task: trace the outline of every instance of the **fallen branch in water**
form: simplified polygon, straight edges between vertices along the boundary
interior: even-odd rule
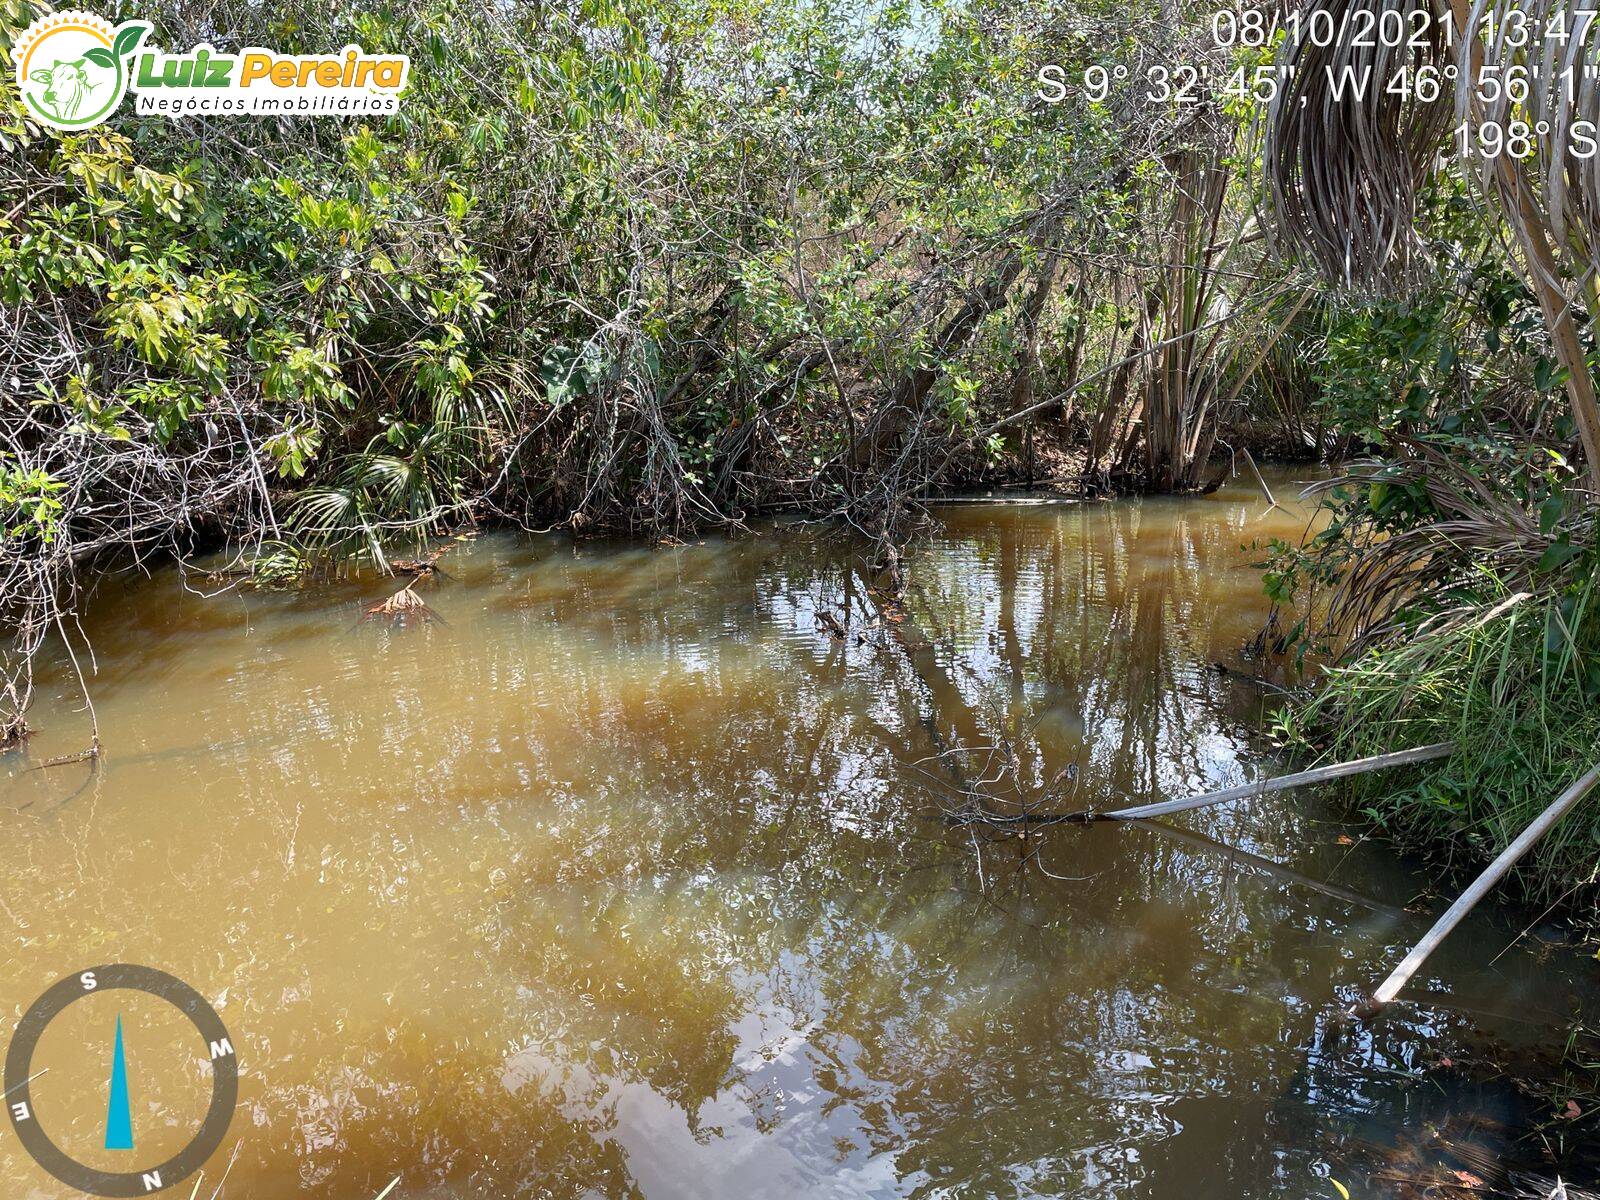
[[[45,761],[31,766],[29,770],[37,771],[87,761],[97,761],[100,755],[100,747],[97,743],[86,749],[75,753],[54,757]]]
[[[1159,816],[1213,805],[1237,799],[1251,798],[1297,787],[1351,776],[1389,767],[1424,762],[1448,756],[1454,749],[1454,743],[1444,742],[1320,767],[1186,798],[1121,809],[1094,815],[1098,819],[1129,820]]]
[[[405,558],[390,559],[389,566],[397,574],[409,575],[415,578],[431,577],[435,575],[451,578],[443,569],[437,566],[438,560],[461,543],[474,540],[477,536],[476,530],[468,529],[451,534],[446,540],[415,559]]]
[[[1068,813],[1024,814],[994,818],[997,822],[1039,825],[1063,823],[1084,823],[1103,820],[1138,820],[1206,807],[1238,799],[1251,798],[1393,766],[1424,762],[1448,756],[1454,749],[1454,743],[1444,742],[1315,768],[1184,798],[1104,812],[1089,810]]]
[[[1283,509],[1284,506],[1277,502],[1247,447],[1241,447],[1241,451],[1250,470],[1269,503],[1268,513],[1275,509]]]
[[[1445,912],[1371,996],[1353,1010],[1352,1015],[1366,1020],[1376,1016],[1389,1004],[1449,933],[1526,852],[1600,781],[1599,763],[1575,781],[1510,844],[1495,859]]]

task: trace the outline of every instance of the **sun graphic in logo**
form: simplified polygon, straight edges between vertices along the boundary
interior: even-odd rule
[[[99,124],[111,114],[126,93],[131,72],[131,57],[152,27],[147,22],[131,21],[115,27],[100,17],[87,12],[68,10],[41,18],[30,25],[12,47],[18,88],[29,112],[44,123],[61,130],[81,130]]]

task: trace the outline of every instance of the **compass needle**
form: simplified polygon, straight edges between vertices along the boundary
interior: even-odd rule
[[[157,968],[127,963],[108,963],[64,977],[47,989],[21,1017],[5,1052],[3,1077],[7,1115],[25,1151],[48,1173],[77,1192],[95,1196],[131,1198],[147,1196],[192,1181],[191,1197],[198,1194],[203,1165],[219,1149],[238,1106],[239,1065],[230,1035],[213,1006],[189,984]],[[34,1054],[48,1026],[76,1001],[120,989],[149,996],[169,1004],[194,1030],[183,1038],[189,1049],[165,1052],[168,1063],[206,1061],[211,1078],[210,1096],[193,1137],[173,1153],[158,1148],[163,1139],[146,1129],[140,1140],[145,1161],[121,1158],[128,1170],[107,1170],[73,1159],[40,1124],[29,1086],[49,1068],[33,1069]],[[162,1022],[141,1021],[137,1010],[117,1011],[106,1100],[103,1145],[106,1151],[134,1151],[135,1147],[124,1016],[131,1016],[138,1031],[142,1086],[161,1071]],[[75,1044],[93,1053],[100,1040],[92,1036]]]
[[[105,1132],[104,1145],[107,1150],[132,1150],[134,1145],[131,1123],[131,1109],[129,1095],[121,1013],[117,1018]]]

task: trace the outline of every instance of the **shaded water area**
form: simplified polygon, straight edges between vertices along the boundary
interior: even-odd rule
[[[1239,653],[1266,616],[1250,543],[1303,534],[1304,512],[1274,511],[1242,483],[1207,497],[1067,506],[940,506],[937,531],[910,561],[906,619],[867,589],[858,545],[802,524],[667,549],[494,535],[452,549],[422,593],[448,624],[389,631],[357,620],[396,584],[372,578],[287,591],[226,590],[174,572],[102,586],[87,620],[104,763],[24,770],[88,740],[73,676],[58,663],[44,679],[28,758],[0,759],[1,915],[9,926],[0,996],[5,1032],[50,982],[97,962],[144,962],[182,976],[216,1004],[239,1050],[240,1111],[199,1195],[228,1173],[224,1196],[371,1198],[398,1174],[394,1197],[1335,1196],[1330,1175],[1357,1196],[1390,1195],[1439,1130],[1489,1159],[1531,1147],[1538,1110],[1508,1086],[1465,1082],[1455,1064],[1497,1045],[1527,1057],[1557,1050],[1568,1014],[1597,1011],[1597,965],[1520,933],[1529,915],[1490,908],[1465,924],[1417,979],[1418,1001],[1367,1029],[1330,1037],[1327,1016],[1391,965],[1428,919],[1405,911],[1429,882],[1345,826],[1317,795],[1293,794],[1172,818],[1170,827],[1054,827],[1031,839],[951,825],[943,816],[962,783],[1066,805],[1167,798],[1275,770],[1261,735],[1271,700]],[[133,1166],[102,1146],[110,1027],[124,1014],[140,1163],[187,1140],[209,1089],[203,1050],[181,1017],[128,993],[76,1003],[39,1051],[36,1108],[58,1143],[87,1162]],[[0,1167],[9,1196],[69,1196],[4,1131]]]

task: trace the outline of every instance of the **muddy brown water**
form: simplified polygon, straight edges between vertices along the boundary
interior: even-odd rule
[[[1208,497],[1065,506],[943,505],[936,533],[911,561],[906,618],[866,590],[856,546],[800,523],[671,549],[494,535],[452,549],[422,593],[448,624],[389,632],[356,621],[395,585],[375,578],[278,592],[219,586],[175,571],[102,585],[87,617],[104,763],[26,770],[84,745],[88,721],[62,663],[45,669],[29,754],[0,760],[1,917],[9,926],[0,996],[4,1035],[48,984],[98,962],[142,962],[180,975],[214,1003],[238,1048],[241,1106],[199,1196],[372,1198],[398,1175],[393,1197],[1284,1197],[1396,1195],[1395,1172],[1460,1166],[1428,1138],[1461,1138],[1490,1161],[1538,1144],[1539,1104],[1459,1072],[1487,1044],[1531,1061],[1560,1047],[1564,1019],[1597,1011],[1597,965],[1522,931],[1529,915],[1490,907],[1455,934],[1414,985],[1424,995],[1370,1029],[1332,1036],[1326,1018],[1394,962],[1427,921],[1405,910],[1431,883],[1306,793],[1185,815],[1160,828],[1055,828],[1032,840],[984,834],[942,819],[964,785],[1038,805],[1152,800],[1240,782],[1276,768],[1262,735],[1272,701],[1239,653],[1266,615],[1251,545],[1304,532],[1304,511],[1272,511],[1243,483]],[[110,1170],[144,1169],[193,1135],[210,1086],[197,1034],[163,1002],[127,992],[88,996],[50,1026],[35,1055],[37,1116],[65,1151]],[[103,1149],[112,1027],[126,1025],[135,1150]],[[76,1196],[38,1168],[4,1127],[0,1167],[8,1197]]]

